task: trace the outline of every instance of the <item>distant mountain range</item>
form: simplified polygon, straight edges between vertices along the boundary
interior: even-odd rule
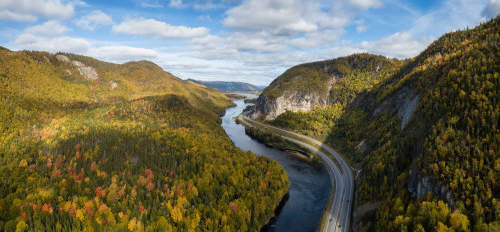
[[[258,86],[247,83],[241,82],[237,82],[215,81],[205,81],[190,79],[187,80],[190,81],[204,85],[210,88],[214,88],[222,92],[246,92],[261,91],[266,87],[264,86]]]

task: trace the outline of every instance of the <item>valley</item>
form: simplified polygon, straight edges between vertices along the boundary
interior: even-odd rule
[[[322,219],[320,230],[323,231],[349,231],[351,212],[351,208],[353,192],[353,178],[351,169],[336,151],[320,142],[311,138],[295,133],[261,123],[248,118],[246,116],[240,115],[239,120],[247,126],[257,128],[260,130],[270,130],[270,133],[276,134],[288,141],[299,145],[306,148],[319,156],[329,173],[332,187],[331,199],[328,205],[330,208],[325,208],[325,215]]]
[[[294,0],[190,0],[105,2],[92,0],[33,0],[29,1],[3,1],[0,5],[0,192],[0,231],[31,232],[47,231],[96,232],[100,231],[163,232],[241,231],[286,232],[500,232],[500,0],[389,1],[383,0],[316,1]]]
[[[246,134],[245,129],[242,125],[235,122],[234,118],[238,116],[248,104],[245,104],[241,98],[240,100],[235,100],[236,106],[227,109],[226,113],[222,119],[222,126],[235,145],[243,150],[248,150],[260,155],[265,156],[277,161],[284,169],[290,182],[288,190],[288,197],[284,200],[282,208],[277,213],[275,218],[270,221],[262,231],[316,231],[320,226],[322,216],[330,196],[331,184],[331,180],[326,169],[321,167],[319,168],[298,158],[287,152],[278,150],[267,146],[256,141]]]

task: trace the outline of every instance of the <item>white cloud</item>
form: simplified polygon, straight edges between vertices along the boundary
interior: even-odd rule
[[[378,7],[382,6],[382,2],[379,0],[346,0],[348,4],[349,4],[358,8],[365,9],[371,8],[374,7]]]
[[[65,52],[82,53],[86,52],[91,45],[88,41],[82,38],[78,38],[66,36],[59,36],[69,30],[68,28],[57,21],[51,20],[39,25],[26,28],[15,40],[14,42],[20,49],[39,50],[51,52]]]
[[[186,48],[187,48],[189,52],[187,56],[210,60],[223,60],[221,59],[230,60],[237,60],[239,55],[237,49],[229,46],[228,38],[224,38],[217,36],[211,35],[206,36],[192,39]]]
[[[157,57],[158,53],[151,49],[140,48],[127,46],[102,46],[104,47],[90,48],[87,54],[93,57],[109,61],[115,62],[119,62],[119,63],[128,61],[137,60],[151,60]]]
[[[211,16],[207,14],[208,15],[201,15],[197,17],[198,20],[206,22],[213,22],[213,20]]]
[[[500,14],[500,0],[490,0],[489,2],[484,8],[481,13],[482,15],[483,16],[487,18],[493,18]]]
[[[8,10],[3,9],[1,10],[0,11],[0,20],[4,20],[21,21],[27,22],[30,21],[36,21],[37,17],[34,16],[29,14],[24,14],[15,12]]]
[[[333,58],[346,56],[351,55],[356,53],[360,53],[367,52],[367,50],[359,47],[359,43],[358,45],[354,45],[344,44],[340,46],[333,47],[327,50],[327,53],[329,57],[329,59]]]
[[[356,20],[355,23],[356,26],[356,30],[358,33],[363,32],[367,30],[367,26],[365,24],[363,20]]]
[[[165,6],[156,0],[136,0],[138,3],[140,7],[147,8],[162,8]]]
[[[473,27],[479,23],[480,23],[482,18],[481,13],[485,6],[486,1],[470,0],[448,0],[443,2],[442,1],[440,7],[417,17],[414,24],[408,30],[414,37],[433,36],[438,37],[447,32],[469,28]]]
[[[412,57],[417,55],[427,47],[428,41],[419,41],[415,40],[411,34],[407,32],[398,32],[389,36],[376,41],[365,41],[360,43],[360,48],[366,50],[367,52],[384,55],[390,57],[403,58]]]
[[[46,38],[40,37],[30,34],[24,34],[17,38],[15,42],[20,48],[24,49],[35,50],[39,50],[51,52],[62,52],[81,53],[85,53],[89,48],[91,44],[87,40],[80,38],[66,37]]]
[[[166,70],[183,79],[191,78],[195,79],[214,80],[226,80],[241,81],[258,84],[267,84],[269,80],[282,71],[282,69],[275,71],[275,67],[264,66],[248,65],[238,60],[211,60],[202,58],[192,57],[183,53],[174,53],[166,52],[164,53],[160,53],[156,60],[157,63]]]
[[[72,17],[74,13],[74,3],[70,2],[65,4],[58,0],[2,0],[0,3],[0,20],[25,21],[36,21],[39,17],[53,19],[64,19]]]
[[[449,0],[440,2],[440,6],[421,15],[412,15],[414,17],[414,24],[402,31],[390,35],[374,41],[365,41],[356,45],[350,44],[354,48],[363,50],[361,51],[379,54],[391,57],[402,58],[409,58],[417,55],[427,47],[431,42],[447,32],[473,27],[481,22],[485,7],[485,1],[469,0]],[[491,7],[493,1],[500,1],[494,0],[486,7]]]
[[[203,3],[199,3],[199,2],[194,4],[193,7],[194,9],[199,10],[211,10],[225,7],[226,6],[222,3],[215,3],[211,0],[205,0],[200,2],[204,2]]]
[[[114,25],[112,29],[114,32],[133,35],[148,36],[159,38],[187,38],[198,37],[203,36],[208,34],[208,29],[204,27],[197,27],[193,28],[184,26],[175,26],[159,21],[152,19],[144,19],[128,19],[117,25]]]
[[[224,26],[219,34],[210,34],[208,28],[172,25],[155,19],[129,18],[112,27],[113,32],[147,37],[140,44],[152,42],[148,47],[142,48],[124,42],[119,44],[108,41],[91,43],[85,39],[63,36],[69,29],[57,22],[53,21],[26,29],[12,43],[23,49],[75,52],[95,57],[103,60],[122,63],[127,61],[144,59],[151,60],[182,78],[189,78],[217,80],[236,80],[250,82],[256,84],[267,84],[287,68],[301,63],[334,58],[362,52],[366,52],[401,58],[413,57],[423,50],[432,40],[446,32],[473,26],[498,12],[497,8],[499,0],[444,0],[423,12],[407,7],[402,0],[319,0],[315,1],[295,0],[223,0],[219,1],[197,0],[190,1],[174,0],[150,0],[144,1],[132,0],[143,7],[163,7],[186,8],[198,10],[222,9],[231,6],[222,16]],[[374,34],[388,33],[380,38],[375,37],[372,41],[353,42],[356,31],[364,32],[369,24],[371,32],[401,16],[404,21],[393,24],[401,26],[398,32],[389,27]],[[112,20],[88,19],[88,15],[73,21],[81,27],[91,29],[103,24],[112,24]],[[45,16],[25,13],[11,10],[9,14],[0,14],[0,18],[18,18],[18,20],[33,21]],[[218,11],[191,16],[206,24],[212,17],[215,23],[221,16]],[[388,19],[380,18],[381,11],[365,12],[370,9],[384,7],[383,11],[403,10]],[[182,41],[158,41],[150,38],[188,38]],[[66,5],[72,0],[58,0]],[[0,0],[0,12],[8,8],[2,8],[3,2]],[[354,33],[345,33],[352,29]]]
[[[323,48],[331,46],[331,44],[338,41],[345,31],[344,27],[353,23],[352,19],[356,12],[363,10],[351,6],[349,2],[339,1],[333,3],[326,1],[273,0],[245,0],[239,5],[225,12],[227,16],[224,20],[224,25],[240,31],[236,33],[244,33],[248,35],[247,41],[241,40],[242,44],[240,48],[258,51],[277,51],[285,49],[289,46],[300,49],[311,48]],[[259,41],[259,35],[266,35],[265,38],[268,42]],[[374,1],[370,6],[378,5],[377,1]],[[364,29],[362,25],[358,28]]]
[[[246,51],[267,52],[272,52],[283,51],[286,47],[279,37],[275,37],[264,32],[260,33],[235,33],[231,35],[228,39],[229,46],[236,49],[240,51]]]
[[[24,33],[45,36],[53,36],[61,34],[67,31],[68,29],[67,27],[61,24],[57,21],[50,20],[42,24],[27,28]]]
[[[166,69],[183,78],[191,78],[211,80],[236,80],[259,84],[266,84],[286,69],[296,64],[345,56],[355,53],[366,52],[400,58],[408,58],[419,54],[432,40],[446,32],[473,26],[481,21],[481,14],[488,0],[447,0],[440,2],[434,9],[421,12],[407,9],[404,14],[408,14],[408,21],[414,21],[399,32],[392,32],[382,37],[371,41],[357,42],[342,40],[347,26],[351,25],[357,31],[366,31],[366,25],[375,26],[375,22],[370,22],[373,18],[361,16],[365,10],[382,6],[383,1],[355,1],[341,0],[334,3],[326,1],[264,0],[244,0],[237,6],[227,11],[224,24],[235,31],[218,35],[207,35],[191,39],[186,47],[179,49],[183,52],[173,53],[169,51],[160,52],[156,60]],[[316,30],[303,30],[288,26],[301,21],[316,26]]]
[[[169,5],[170,7],[174,7],[179,8],[184,6],[182,0],[170,0]]]
[[[316,16],[323,15],[319,5],[308,1],[304,2],[293,0],[245,0],[242,4],[227,11],[227,16],[224,20],[224,25],[233,28],[254,31],[259,31],[263,30],[278,35],[291,35],[295,34],[316,31],[319,27],[311,12],[315,12]]]
[[[290,40],[289,43],[292,46],[296,48],[303,48],[301,49],[308,48],[329,47],[333,43],[339,41],[341,37],[344,33],[344,29],[327,29],[320,31],[306,34],[304,37],[296,38]]]
[[[188,7],[197,10],[203,11],[224,8],[228,5],[225,4],[232,1],[232,0],[221,1],[203,0],[189,1],[185,2],[182,0],[170,0],[169,2],[169,6],[173,8],[184,8]]]
[[[85,29],[90,30],[94,30],[97,26],[102,25],[111,25],[113,22],[111,17],[103,12],[99,10],[95,10],[89,13],[89,14],[82,17],[75,22],[77,25]]]

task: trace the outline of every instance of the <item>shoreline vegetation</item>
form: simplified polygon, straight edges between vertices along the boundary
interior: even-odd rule
[[[273,214],[268,220],[265,224],[260,230],[260,231],[264,231],[265,229],[269,227],[276,218],[277,215],[279,215],[289,198],[289,192],[287,189],[287,191],[282,197],[278,204],[274,207],[275,209]]]
[[[250,103],[255,104],[257,100],[257,98],[246,98],[244,101],[244,103]]]
[[[232,92],[227,92],[223,94],[227,95],[226,96],[232,99],[237,100],[242,99],[246,99],[248,98],[244,95],[238,93]]]
[[[312,153],[307,149],[297,144],[288,141],[282,138],[271,133],[256,129],[241,123],[239,119],[235,118],[234,120],[245,127],[245,133],[252,138],[269,147],[277,149],[285,152],[289,155],[295,158],[308,163],[312,165],[317,169],[321,169],[322,165],[321,160]]]
[[[307,163],[311,164],[314,168],[318,170],[322,168],[322,161],[313,154],[307,149],[297,144],[288,141],[280,137],[268,132],[265,132],[246,125],[245,123],[241,123],[239,117],[235,117],[234,120],[237,124],[242,124],[245,128],[245,133],[252,138],[265,145],[265,146],[283,151],[288,155],[294,158]],[[288,190],[282,198],[278,206],[276,207],[274,215],[269,219],[265,226],[262,227],[261,231],[271,224],[271,223],[281,211],[289,197],[289,192]]]

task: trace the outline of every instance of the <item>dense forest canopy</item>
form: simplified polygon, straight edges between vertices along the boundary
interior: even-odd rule
[[[289,92],[298,91],[306,94],[311,93],[319,93],[322,95],[328,95],[332,101],[337,101],[344,102],[351,98],[357,93],[378,83],[386,78],[399,68],[402,62],[396,59],[389,59],[382,56],[363,53],[324,61],[303,64],[295,66],[287,70],[273,81],[268,87],[264,89],[262,95],[273,98],[279,97],[285,92]],[[334,86],[330,90],[328,86]]]
[[[319,138],[341,150],[358,171],[355,218],[355,231],[500,231],[500,150],[499,105],[500,89],[500,18],[498,17],[473,29],[447,33],[433,43],[417,57],[400,62],[372,86],[369,80],[373,75],[362,72],[356,73],[354,78],[344,79],[341,89],[332,89],[338,100],[327,107],[321,107],[309,112],[286,112],[277,117],[272,124]],[[338,70],[349,70],[352,65],[342,65]],[[303,79],[295,86],[303,86]],[[318,75],[312,75],[313,83]],[[276,90],[271,88],[263,93]],[[288,85],[296,84],[291,80]]]
[[[276,162],[236,148],[219,125],[221,112],[233,102],[220,92],[178,79],[152,63],[144,61],[117,65],[71,54],[54,54],[26,51],[14,52],[2,49],[0,53],[0,177],[0,231],[257,231],[274,215],[274,209],[287,191],[288,180],[283,170]]]

